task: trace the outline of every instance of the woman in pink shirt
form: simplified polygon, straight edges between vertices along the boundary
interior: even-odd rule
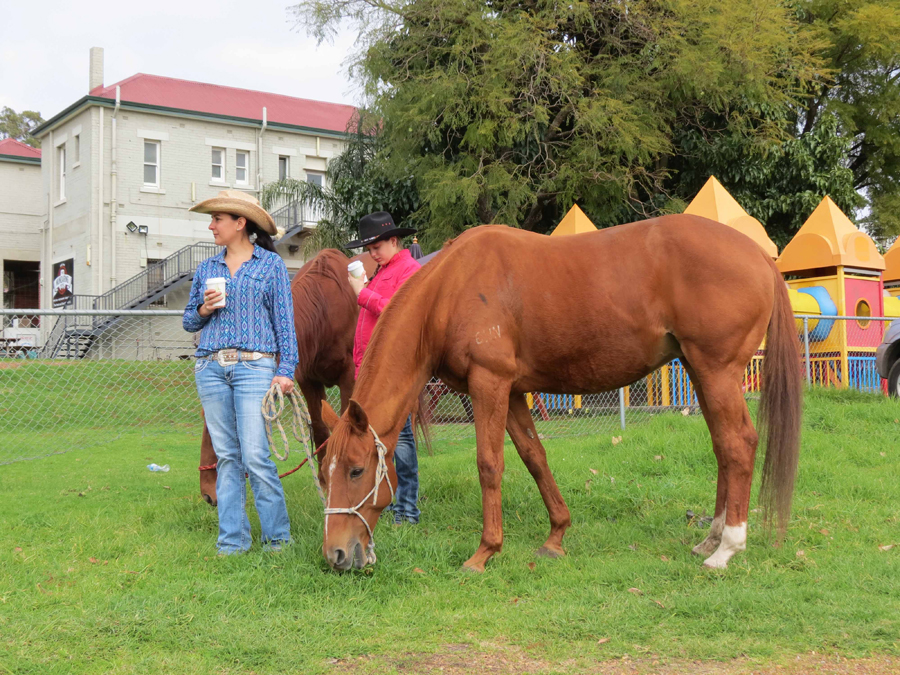
[[[356,278],[348,274],[348,279],[356,294],[360,310],[355,336],[353,356],[357,375],[366,348],[379,317],[391,298],[400,286],[419,269],[420,265],[401,244],[401,238],[415,233],[416,229],[396,227],[390,214],[386,212],[376,212],[363,217],[359,223],[359,239],[348,243],[345,247],[350,249],[364,247],[370,254],[378,266],[371,280],[367,282],[364,277]],[[389,507],[393,512],[395,524],[418,523],[420,512],[417,506],[418,492],[418,472],[416,443],[409,418],[398,439],[394,454],[394,462],[399,482],[395,494],[395,503]]]

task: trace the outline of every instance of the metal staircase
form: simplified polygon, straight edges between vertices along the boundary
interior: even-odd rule
[[[138,310],[144,308],[192,280],[194,272],[200,262],[219,252],[220,247],[211,242],[200,242],[186,246],[164,259],[149,266],[141,272],[99,296],[83,295],[73,296],[63,309],[90,310]],[[83,358],[97,338],[116,324],[122,318],[117,316],[60,316],[41,350],[41,358]]]
[[[278,229],[284,231],[284,235],[274,241],[276,246],[284,244],[293,236],[305,230],[314,229],[323,216],[321,208],[312,208],[302,202],[294,201],[272,212],[272,216]]]

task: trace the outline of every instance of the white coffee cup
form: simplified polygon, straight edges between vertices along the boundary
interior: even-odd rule
[[[207,290],[214,290],[222,293],[222,298],[212,307],[224,307],[226,303],[225,293],[227,280],[222,277],[215,277],[206,279],[206,286]]]
[[[358,260],[351,262],[348,266],[348,270],[349,274],[356,278],[360,278],[365,276],[365,271],[363,263]]]

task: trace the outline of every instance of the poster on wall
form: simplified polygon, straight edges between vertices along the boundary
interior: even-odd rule
[[[52,284],[52,304],[53,308],[63,308],[71,301],[74,294],[73,276],[74,268],[74,258],[69,259],[52,264],[53,283]]]

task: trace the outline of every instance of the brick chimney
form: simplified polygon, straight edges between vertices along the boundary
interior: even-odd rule
[[[104,51],[102,47],[90,47],[90,54],[89,92],[96,88],[103,85],[104,75],[104,59],[103,57]]]

